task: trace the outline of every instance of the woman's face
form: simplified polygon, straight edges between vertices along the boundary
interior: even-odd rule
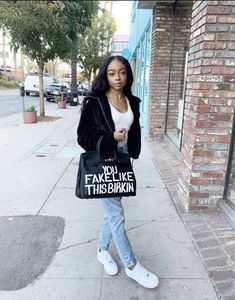
[[[120,61],[116,60],[114,60],[108,65],[107,72],[107,78],[110,88],[118,91],[119,90],[123,90],[124,86],[125,87],[127,80],[127,73],[125,65]]]

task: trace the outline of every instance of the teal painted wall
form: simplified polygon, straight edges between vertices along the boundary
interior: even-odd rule
[[[140,111],[141,113],[140,121],[142,129],[142,135],[147,138],[148,132],[148,117],[149,95],[149,84],[150,72],[151,50],[151,43],[152,21],[152,10],[146,9],[137,9],[138,1],[133,1],[130,29],[130,47],[131,55],[130,62],[133,70],[134,78],[134,84],[133,93],[141,99]]]
[[[138,1],[133,1],[132,4],[131,22],[130,27],[130,36],[129,47],[132,54],[135,50],[149,22],[152,18],[152,10],[150,9],[137,9]]]

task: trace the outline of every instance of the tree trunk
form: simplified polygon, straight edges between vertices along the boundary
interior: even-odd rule
[[[92,71],[90,70],[88,74],[88,79],[87,77],[88,81],[88,89],[90,92],[91,86],[91,75]]]
[[[14,65],[14,76],[15,78],[13,79],[18,80],[17,68],[16,57],[16,53],[15,49],[13,49],[13,53]]]
[[[7,78],[6,69],[6,53],[5,48],[6,44],[5,43],[5,39],[6,33],[4,29],[2,29],[2,48],[3,52],[2,50],[3,54],[3,73],[6,80],[9,78]]]
[[[73,41],[72,51],[71,56],[71,92],[73,93],[77,93],[77,59],[78,47],[77,43],[78,43],[77,39]]]
[[[39,93],[40,99],[39,97],[40,107],[40,116],[45,116],[45,111],[44,96],[43,79],[43,75],[44,63],[42,62],[38,62],[39,76]]]
[[[21,71],[22,81],[24,78],[24,71],[25,65],[23,52],[22,54],[22,51],[20,55],[21,59]]]

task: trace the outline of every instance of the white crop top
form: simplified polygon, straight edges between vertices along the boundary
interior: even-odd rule
[[[109,101],[109,103],[111,110],[112,119],[113,119],[115,127],[115,130],[119,130],[123,128],[127,129],[126,130],[125,138],[123,141],[119,141],[118,143],[118,147],[122,147],[126,145],[127,144],[128,134],[130,128],[133,122],[134,118],[134,116],[129,103],[129,100],[126,98],[128,109],[126,110],[128,111],[123,113],[118,111]]]

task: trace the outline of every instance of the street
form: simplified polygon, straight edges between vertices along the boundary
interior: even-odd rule
[[[1,103],[0,117],[7,116],[23,111],[23,102],[18,89],[13,89],[15,90],[0,90],[0,105]],[[25,107],[26,109],[31,106],[34,105],[37,110],[39,110],[39,98],[40,97],[31,95],[29,96],[25,96],[24,99],[25,103]],[[45,105],[54,105],[54,103],[51,103],[45,102]]]

